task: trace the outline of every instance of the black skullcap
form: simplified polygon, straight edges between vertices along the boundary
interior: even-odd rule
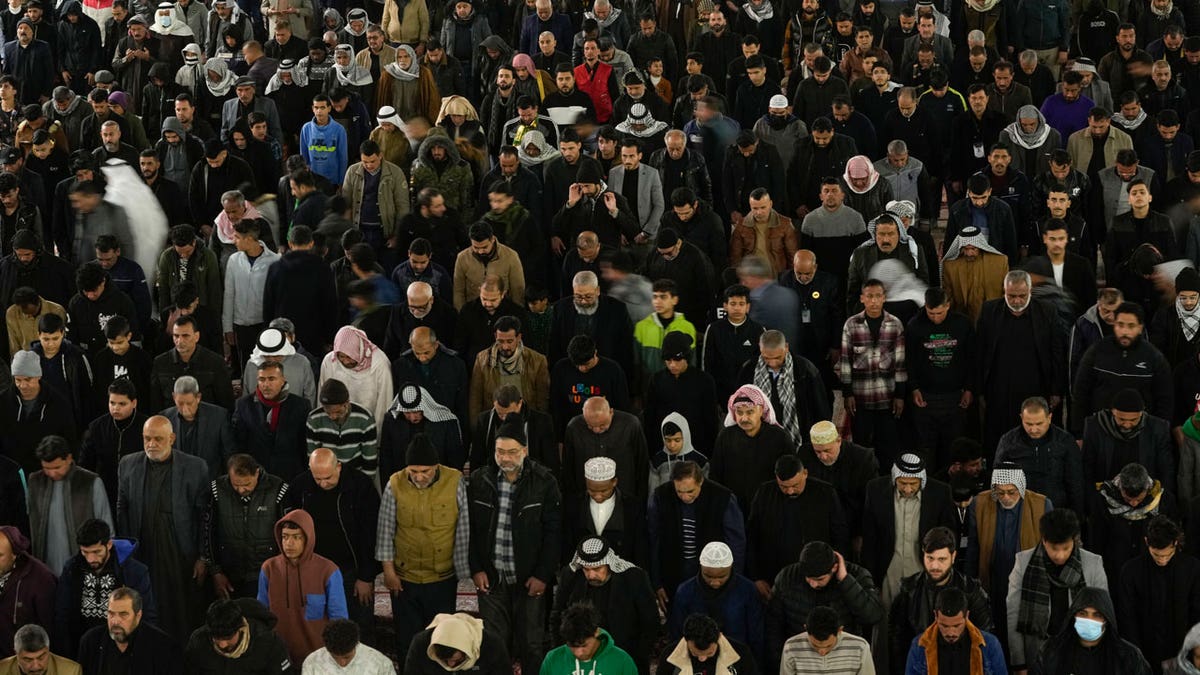
[[[413,436],[407,447],[405,455],[406,466],[435,466],[440,463],[439,452],[426,433],[418,433]]]
[[[1112,398],[1110,407],[1116,411],[1129,413],[1142,412],[1145,410],[1145,405],[1144,400],[1140,393],[1136,390],[1131,388],[1126,388],[1117,392]]]

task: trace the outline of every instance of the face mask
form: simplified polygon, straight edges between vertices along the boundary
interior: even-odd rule
[[[1074,621],[1075,630],[1080,638],[1089,642],[1098,640],[1104,632],[1105,625],[1102,622],[1091,619],[1076,617]]]
[[[164,28],[169,26],[172,22],[171,16],[167,15],[158,17],[158,24]]]
[[[789,117],[785,115],[780,115],[768,114],[768,122],[771,127],[776,130],[785,128],[789,123]]]

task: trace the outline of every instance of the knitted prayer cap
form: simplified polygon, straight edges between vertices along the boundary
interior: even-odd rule
[[[584,476],[586,480],[595,481],[607,481],[616,478],[616,462],[612,458],[600,456],[588,459],[584,465]]]
[[[810,429],[809,436],[811,443],[815,445],[819,444],[823,445],[837,442],[839,439],[839,434],[836,426],[830,421],[822,421],[813,425]]]
[[[714,568],[725,568],[732,567],[734,563],[733,555],[729,546],[723,542],[713,541],[705,545],[700,554],[699,559],[700,566]]]

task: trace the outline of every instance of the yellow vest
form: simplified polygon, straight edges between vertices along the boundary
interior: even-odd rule
[[[463,475],[457,469],[439,465],[437,480],[427,489],[418,489],[411,483],[403,470],[391,475],[389,485],[396,502],[396,528],[394,538],[394,566],[402,581],[414,583],[432,583],[450,578],[454,575],[453,554],[458,513],[457,490]]]

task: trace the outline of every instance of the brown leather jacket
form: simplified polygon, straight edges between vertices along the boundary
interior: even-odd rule
[[[776,276],[791,267],[792,260],[799,247],[796,229],[789,218],[773,211],[768,223],[767,234],[768,241],[766,248],[769,253],[769,261]],[[741,224],[733,228],[730,247],[730,265],[736,267],[743,257],[754,254],[756,249],[757,232],[751,215],[747,215]]]

